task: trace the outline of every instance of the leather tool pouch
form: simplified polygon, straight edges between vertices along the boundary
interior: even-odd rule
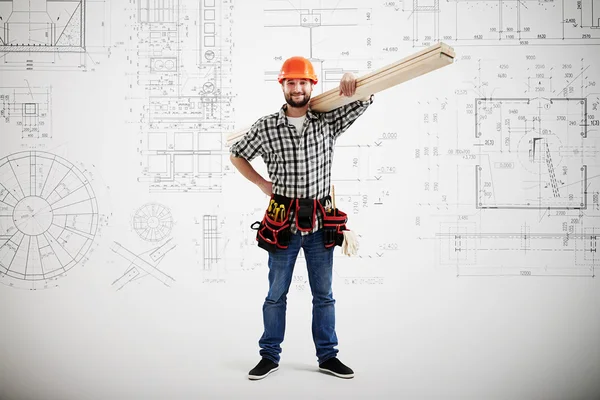
[[[338,209],[332,209],[328,214],[319,202],[323,217],[323,228],[324,244],[325,248],[330,248],[334,246],[342,246],[344,238],[343,231],[348,229],[346,227],[347,219],[347,214]]]
[[[275,221],[266,210],[264,216],[261,222],[257,221],[251,225],[251,228],[257,231],[256,239],[258,243],[258,246],[269,252],[273,253],[278,249],[286,249],[289,245],[291,238],[290,226],[289,219],[285,217],[283,221]],[[291,207],[291,203],[287,205]]]

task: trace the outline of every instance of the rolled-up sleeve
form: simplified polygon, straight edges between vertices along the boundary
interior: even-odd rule
[[[235,157],[241,157],[247,160],[247,161],[251,161],[259,155],[262,155],[263,151],[262,143],[258,126],[258,120],[244,136],[230,147],[230,153]]]
[[[373,94],[366,100],[357,100],[328,112],[323,113],[324,121],[330,125],[332,134],[335,140],[352,125],[358,117],[362,115],[373,102]]]

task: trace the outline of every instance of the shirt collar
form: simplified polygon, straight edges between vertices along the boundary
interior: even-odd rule
[[[283,125],[287,125],[287,117],[285,113],[285,109],[286,110],[288,105],[287,104],[283,104],[279,111],[277,122],[277,126]],[[312,120],[318,119],[318,114],[309,108],[307,111],[307,117]]]

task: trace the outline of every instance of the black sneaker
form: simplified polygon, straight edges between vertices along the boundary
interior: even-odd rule
[[[343,364],[336,356],[330,359],[319,365],[319,370],[330,373],[338,377],[342,378],[346,378],[346,379],[354,377],[354,373],[352,369]]]
[[[270,373],[278,370],[278,365],[272,361],[266,358],[262,358],[260,362],[249,372],[248,377],[251,380],[257,380],[261,379],[265,377]]]

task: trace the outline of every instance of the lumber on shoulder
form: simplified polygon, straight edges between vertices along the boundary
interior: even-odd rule
[[[438,43],[401,60],[383,67],[357,79],[356,90],[354,95],[350,97],[339,95],[339,86],[312,98],[310,102],[310,109],[317,112],[328,112],[359,99],[364,98],[440,68],[453,63],[455,56],[454,50],[449,46],[443,43]],[[250,126],[244,128],[228,134],[226,145],[230,146],[244,136],[249,131]]]

